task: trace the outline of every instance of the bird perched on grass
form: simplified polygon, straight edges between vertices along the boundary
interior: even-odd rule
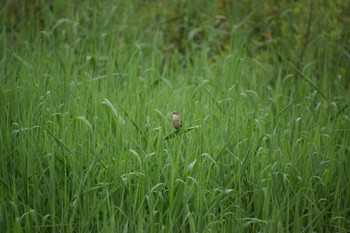
[[[182,126],[182,120],[179,112],[173,111],[172,114],[173,123],[173,127],[177,130],[180,130]]]

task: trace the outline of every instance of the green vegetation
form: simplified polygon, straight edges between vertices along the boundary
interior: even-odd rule
[[[29,1],[25,6],[10,1],[1,8],[0,61],[0,232],[346,232],[350,227],[350,120],[349,63],[350,51],[349,28],[344,23],[349,19],[342,12],[350,7],[345,1],[302,1],[272,5],[245,1],[229,4],[225,1],[92,1]],[[185,127],[175,134],[171,121],[170,111],[180,111]]]

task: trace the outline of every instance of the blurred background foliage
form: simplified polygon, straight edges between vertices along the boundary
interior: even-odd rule
[[[194,0],[190,1],[180,0],[175,1],[169,0],[118,1],[94,0],[87,1],[79,0],[72,1],[14,0],[2,0],[1,14],[5,20],[3,25],[10,34],[11,41],[15,44],[21,44],[21,30],[26,30],[25,35],[30,34],[33,39],[42,37],[41,31],[50,32],[57,41],[69,44],[79,53],[80,43],[103,43],[106,38],[116,38],[115,47],[135,44],[143,48],[158,48],[162,57],[162,67],[170,59],[182,60],[184,66],[191,61],[191,57],[205,49],[209,59],[214,62],[219,57],[232,55],[233,51],[241,51],[268,69],[284,64],[283,57],[301,70],[312,63],[312,73],[319,79],[324,78],[322,72],[325,62],[334,69],[334,78],[343,79],[345,86],[349,87],[350,43],[349,35],[350,29],[350,1],[344,0],[308,0],[302,1],[282,0],[264,1],[243,0],[239,1],[219,0]]]

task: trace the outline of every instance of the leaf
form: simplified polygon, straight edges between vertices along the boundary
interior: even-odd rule
[[[104,99],[104,101],[102,103],[108,106],[112,111],[115,116],[119,121],[120,123],[124,125],[125,124],[125,120],[122,117],[118,112],[111,102],[107,99]]]
[[[196,160],[195,160],[189,164],[187,168],[189,169],[187,170],[192,170],[195,164],[196,164]]]

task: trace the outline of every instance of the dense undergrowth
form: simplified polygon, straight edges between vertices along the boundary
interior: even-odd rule
[[[286,3],[273,7],[268,4],[230,4],[226,1],[197,1],[173,3],[114,1],[86,1],[69,3],[30,1],[25,8],[17,8],[11,2],[0,10],[2,16],[0,75],[1,82],[0,99],[0,226],[1,232],[346,232],[350,227],[350,195],[349,172],[350,160],[349,69],[349,41],[346,28],[340,22],[347,19],[340,10],[349,6],[341,1],[327,2]],[[184,125],[181,133],[173,134],[170,111],[181,111]],[[336,25],[331,34],[321,33],[324,25]],[[340,17],[336,23],[330,19],[338,13]],[[289,22],[286,15],[293,16],[294,24]]]

